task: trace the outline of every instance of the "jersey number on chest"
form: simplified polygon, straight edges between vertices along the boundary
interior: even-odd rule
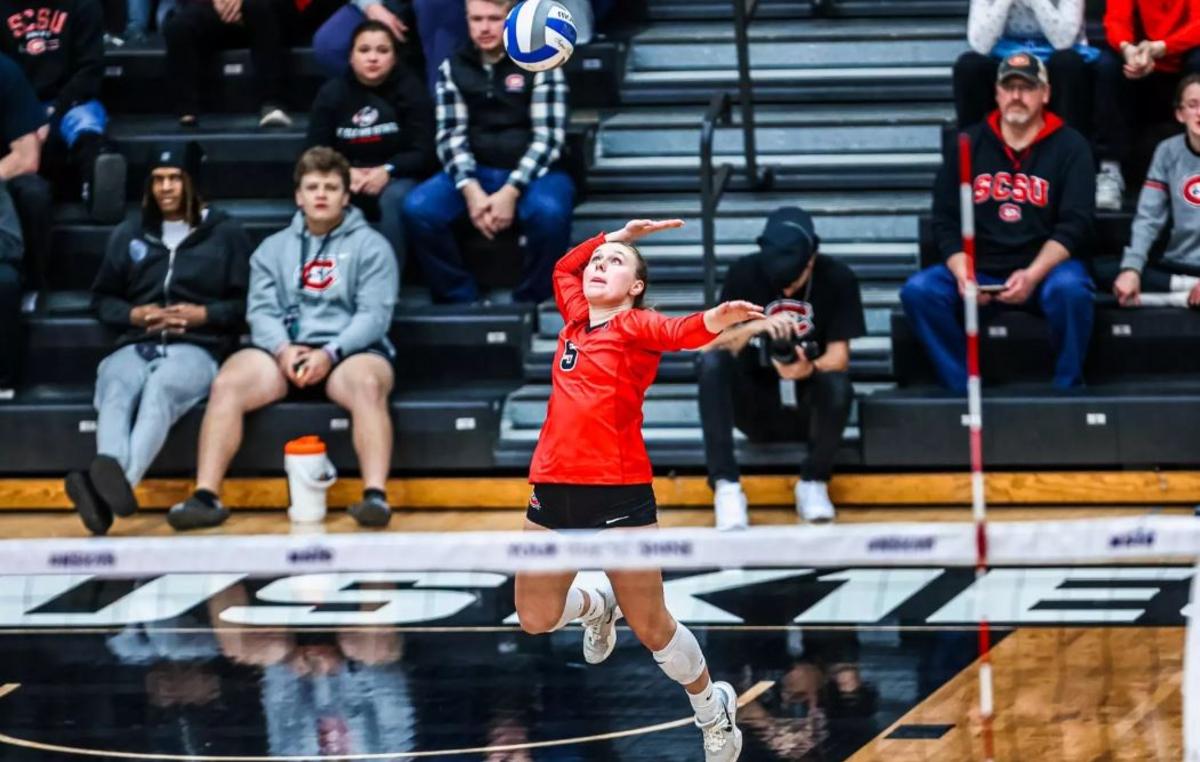
[[[575,368],[578,358],[578,349],[570,340],[566,340],[562,356],[560,362],[560,369],[569,372]]]

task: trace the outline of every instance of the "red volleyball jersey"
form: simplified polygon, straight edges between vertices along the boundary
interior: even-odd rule
[[[579,245],[559,260],[554,271],[555,298],[564,320],[552,370],[552,389],[547,413],[531,465],[530,482],[596,485],[646,484],[652,481],[651,466],[642,436],[644,394],[654,379],[662,352],[699,348],[717,336],[705,327],[702,313],[671,319],[651,310],[635,308],[619,313],[603,324],[590,327],[588,303],[583,293],[582,274],[595,249],[605,241],[602,234]]]

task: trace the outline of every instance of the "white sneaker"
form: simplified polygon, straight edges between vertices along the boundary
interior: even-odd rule
[[[615,647],[616,639],[616,623],[619,618],[619,612],[613,592],[609,589],[598,590],[604,601],[604,609],[600,616],[590,622],[583,622],[584,631],[583,650],[585,661],[590,664],[599,664],[606,660],[611,654]]]
[[[723,531],[745,529],[748,525],[748,502],[739,482],[733,481],[717,480],[714,492],[715,525],[717,529]]]
[[[1101,162],[1100,170],[1096,177],[1096,189],[1095,204],[1098,209],[1116,211],[1122,209],[1124,190],[1124,182],[1118,163],[1110,161]]]
[[[795,492],[796,510],[803,519],[810,523],[825,523],[833,521],[835,517],[835,508],[829,497],[826,483],[817,481],[799,481],[795,486]]]
[[[262,111],[259,126],[260,128],[279,127],[290,127],[292,124],[292,120],[288,114],[283,110],[279,108],[264,107]]]
[[[721,705],[716,718],[708,723],[701,723],[698,719],[695,721],[702,734],[706,762],[735,762],[740,754],[743,742],[741,730],[736,726],[737,695],[730,684],[722,681],[714,683],[713,688]]]

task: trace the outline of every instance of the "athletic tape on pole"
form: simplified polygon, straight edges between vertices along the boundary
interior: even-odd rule
[[[514,532],[392,533],[317,535],[204,536],[129,538],[79,538],[0,540],[0,574],[55,574],[84,572],[112,576],[177,573],[236,572],[254,575],[284,575],[335,570],[374,571],[544,571],[570,569],[679,569],[814,566],[974,566],[977,548],[973,522],[760,527],[730,534],[710,529],[611,530],[593,533]],[[988,528],[989,564],[1080,563],[1156,557],[1200,558],[1200,521],[1190,517],[1145,516],[1104,519],[991,523]]]

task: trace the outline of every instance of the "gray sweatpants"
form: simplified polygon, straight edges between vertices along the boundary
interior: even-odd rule
[[[218,369],[218,363],[206,350],[191,344],[176,343],[168,346],[166,355],[150,360],[145,359],[134,344],[122,347],[105,358],[99,365],[94,404],[97,411],[97,453],[114,457],[121,466],[130,484],[137,485],[161,449],[173,424],[189,410],[205,398]]]

